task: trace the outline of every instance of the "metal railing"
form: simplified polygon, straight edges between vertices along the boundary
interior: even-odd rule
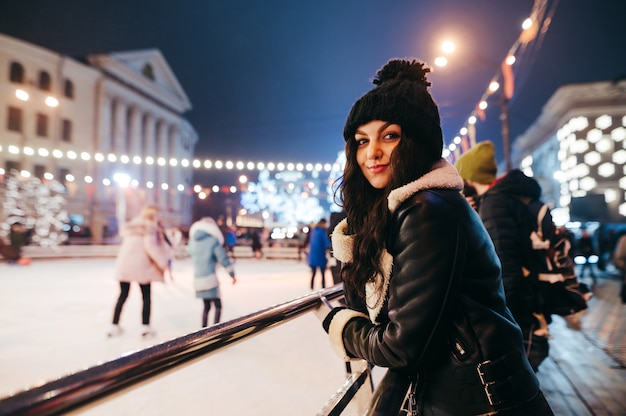
[[[329,300],[337,299],[343,296],[343,288],[340,284],[259,311],[221,324],[199,330],[192,333],[115,359],[0,399],[0,415],[50,415],[79,408],[103,399],[112,394],[154,377],[177,369],[182,365],[206,356],[219,350],[295,318],[320,306],[324,297]],[[369,375],[369,368],[365,366],[351,374],[337,393],[331,398],[318,415],[339,415],[353,398],[360,387],[365,384]],[[346,364],[347,370],[351,372],[349,364]]]
[[[116,257],[119,251],[119,243],[111,243],[109,244],[78,244],[60,245],[56,247],[44,247],[32,245],[25,246],[23,249],[23,256],[34,259],[67,258],[112,258]],[[300,253],[298,247],[278,246],[269,246],[263,248],[263,257],[267,259],[299,259],[304,255]],[[234,247],[234,254],[236,258],[253,258],[253,252],[250,245],[238,245]],[[183,258],[186,254],[186,246],[182,246],[178,249]]]

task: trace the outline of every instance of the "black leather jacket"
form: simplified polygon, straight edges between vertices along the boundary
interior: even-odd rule
[[[537,256],[533,250],[529,234],[536,228],[536,219],[530,212],[528,206],[529,202],[538,200],[542,190],[536,180],[527,176],[519,170],[513,170],[497,181],[480,199],[479,215],[494,243],[495,248],[502,265],[502,277],[508,306],[517,322],[526,334],[535,323],[534,313],[537,309],[538,289],[535,284],[538,269]],[[522,268],[531,272],[531,276],[527,278],[523,275]]]
[[[387,249],[393,260],[384,300],[373,316],[365,301],[352,292],[345,292],[349,309],[336,313],[330,324],[331,342],[335,331],[339,331],[346,356],[361,358],[377,366],[390,368],[399,383],[417,374],[417,391],[422,415],[471,415],[488,413],[497,409],[515,407],[531,399],[539,390],[538,382],[524,354],[521,331],[506,307],[499,261],[490,238],[478,216],[457,189],[429,188],[427,183],[417,187],[418,191],[407,196],[393,212],[393,223],[388,242]],[[511,377],[524,386],[506,396],[504,401],[498,396],[495,406],[491,406],[476,366],[489,360],[496,361],[506,356],[506,366],[499,368],[498,381]]]

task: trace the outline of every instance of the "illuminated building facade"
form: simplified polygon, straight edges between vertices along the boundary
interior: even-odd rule
[[[191,161],[198,136],[183,114],[191,109],[191,103],[161,53],[155,49],[87,56],[83,62],[5,35],[0,35],[0,177],[17,172],[22,178],[37,177],[44,181],[55,179],[66,187],[67,210],[71,218],[88,226],[95,241],[115,235],[123,222],[137,214],[144,205],[153,204],[159,206],[163,223],[173,226],[189,225],[191,218],[193,168]]]
[[[626,80],[565,85],[559,88],[544,106],[541,115],[526,132],[515,140],[513,152],[513,166],[519,166],[538,180],[542,187],[544,200],[551,203],[556,208],[565,208],[572,214],[572,218],[583,221],[626,222]],[[576,205],[585,201],[587,211],[600,213],[575,217]]]

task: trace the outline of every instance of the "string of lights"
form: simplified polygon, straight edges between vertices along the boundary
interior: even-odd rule
[[[536,39],[541,40],[545,35],[551,23],[558,1],[552,1],[552,7],[548,8],[549,0],[536,0],[529,17],[522,23],[520,35],[508,51],[497,72],[491,79],[481,97],[457,134],[443,151],[442,157],[449,159],[453,157],[457,158],[475,144],[475,126],[479,120],[485,120],[485,111],[488,107],[488,99],[502,89],[502,94],[509,100],[513,97],[514,89],[513,65],[519,61],[517,55],[523,53],[526,46]],[[442,45],[442,52],[446,55],[453,53],[455,49],[454,43],[446,40]],[[442,67],[447,65],[449,59],[445,56],[438,56],[434,61],[435,65]],[[515,77],[519,80],[519,70]],[[470,144],[465,140],[469,136]],[[505,136],[504,141],[509,141]]]
[[[279,162],[225,161],[220,160],[180,159],[172,158],[168,159],[161,157],[156,158],[149,156],[144,157],[124,155],[117,156],[114,152],[109,154],[82,152],[78,153],[71,150],[64,152],[59,149],[50,150],[42,147],[35,149],[28,146],[21,147],[13,145],[4,147],[0,144],[0,152],[5,151],[14,155],[38,156],[48,158],[75,160],[87,162],[92,160],[99,163],[105,163],[127,165],[152,165],[176,167],[180,166],[187,168],[222,171],[259,172],[264,170],[273,171],[293,171],[319,173],[332,171],[334,163]],[[63,179],[68,182],[73,182],[77,180],[74,175],[69,174]],[[104,178],[102,181],[105,186],[111,185],[113,178]],[[44,179],[51,180],[55,177],[49,172],[44,173]],[[93,177],[86,176],[82,179],[86,183],[93,183]],[[185,191],[185,185],[179,184],[174,188],[181,192]],[[19,173],[26,178],[32,175],[29,171],[24,170]],[[161,184],[161,189],[166,190],[172,188],[169,184]],[[150,181],[145,183],[147,188],[152,188],[156,185]],[[138,186],[137,180],[131,178],[129,184]],[[4,169],[0,168],[0,175],[5,175]],[[221,189],[217,185],[213,189]],[[197,184],[194,188],[198,189]]]

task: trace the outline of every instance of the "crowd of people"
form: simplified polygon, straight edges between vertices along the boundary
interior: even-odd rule
[[[237,244],[237,236],[234,228],[226,225],[224,217],[220,216],[215,219],[209,216],[201,216],[190,227],[186,237],[177,228],[166,228],[159,222],[157,206],[148,206],[137,216],[124,225],[120,233],[121,243],[115,266],[115,278],[119,281],[120,291],[114,307],[111,327],[106,334],[110,337],[118,336],[124,333],[120,323],[123,308],[130,292],[131,284],[135,283],[139,286],[142,297],[142,337],[150,337],[156,334],[150,325],[151,307],[151,284],[155,282],[164,282],[166,277],[173,280],[172,267],[172,258],[180,258],[181,248],[191,260],[193,267],[193,285],[196,297],[202,299],[201,327],[208,327],[209,323],[216,324],[221,321],[222,302],[217,274],[217,269],[220,265],[230,276],[234,285],[237,281],[234,266],[236,257],[234,249]],[[325,218],[321,220],[310,231],[307,236],[305,249],[312,272],[311,289],[313,289],[316,272],[320,271],[322,288],[326,287],[325,275],[330,244]],[[248,240],[253,253],[253,258],[263,259],[263,238],[260,230],[249,228],[244,235]],[[208,319],[212,309],[213,317]]]

